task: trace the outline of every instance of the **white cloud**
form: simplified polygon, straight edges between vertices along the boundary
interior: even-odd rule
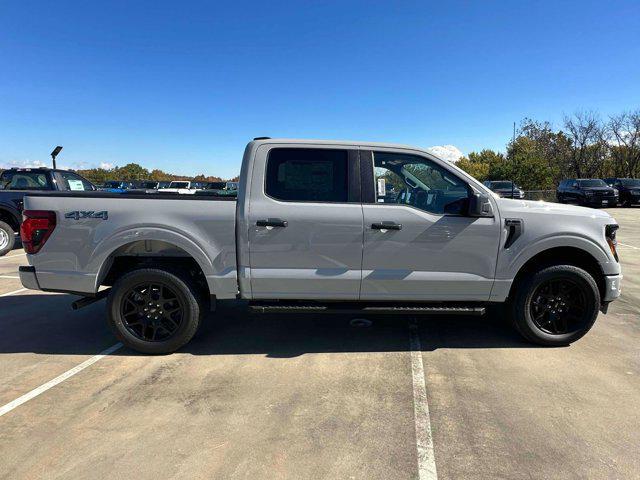
[[[99,164],[99,168],[107,170],[110,170],[114,168],[114,164],[106,162],[103,162]]]
[[[44,167],[51,166],[39,160],[32,160],[26,159],[24,160],[20,160],[0,161],[0,168],[13,168],[15,167],[20,168],[30,168]]]
[[[453,145],[445,145],[441,146],[433,146],[426,149],[428,151],[432,154],[441,159],[447,161],[451,163],[455,163],[464,155],[460,149]]]

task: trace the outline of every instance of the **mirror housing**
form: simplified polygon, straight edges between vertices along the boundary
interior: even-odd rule
[[[491,203],[488,195],[481,193],[474,192],[469,198],[468,216],[473,217],[492,217],[493,215]]]

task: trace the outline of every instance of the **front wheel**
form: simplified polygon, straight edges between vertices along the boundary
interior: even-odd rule
[[[596,282],[590,274],[580,268],[569,265],[559,265],[545,268],[533,274],[519,285],[513,303],[513,321],[516,328],[523,337],[531,342],[547,346],[564,346],[576,341],[586,334],[592,327],[597,317],[600,304],[600,295]]]
[[[13,249],[15,242],[15,234],[13,228],[5,222],[0,221],[0,257],[5,255]]]
[[[204,309],[201,297],[189,281],[178,274],[161,269],[149,268],[131,271],[119,279],[112,288],[107,301],[108,322],[115,335],[129,348],[146,354],[162,354],[174,352],[192,339],[199,327]]]

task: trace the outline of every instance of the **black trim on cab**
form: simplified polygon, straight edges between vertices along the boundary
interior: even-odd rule
[[[367,204],[376,203],[376,197],[374,176],[373,157],[372,151],[368,150],[360,150],[360,167],[361,189],[362,203]]]

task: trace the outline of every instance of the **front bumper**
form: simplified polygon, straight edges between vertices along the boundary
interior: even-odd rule
[[[601,300],[604,302],[609,302],[614,300],[620,296],[621,292],[621,282],[623,277],[622,273],[618,275],[609,275],[605,276],[605,287],[604,298]]]
[[[25,288],[35,290],[39,290],[41,289],[38,282],[34,266],[19,266],[19,276],[22,284]]]
[[[585,203],[589,205],[604,206],[616,206],[619,200],[619,197],[612,197],[590,196],[585,197]]]

